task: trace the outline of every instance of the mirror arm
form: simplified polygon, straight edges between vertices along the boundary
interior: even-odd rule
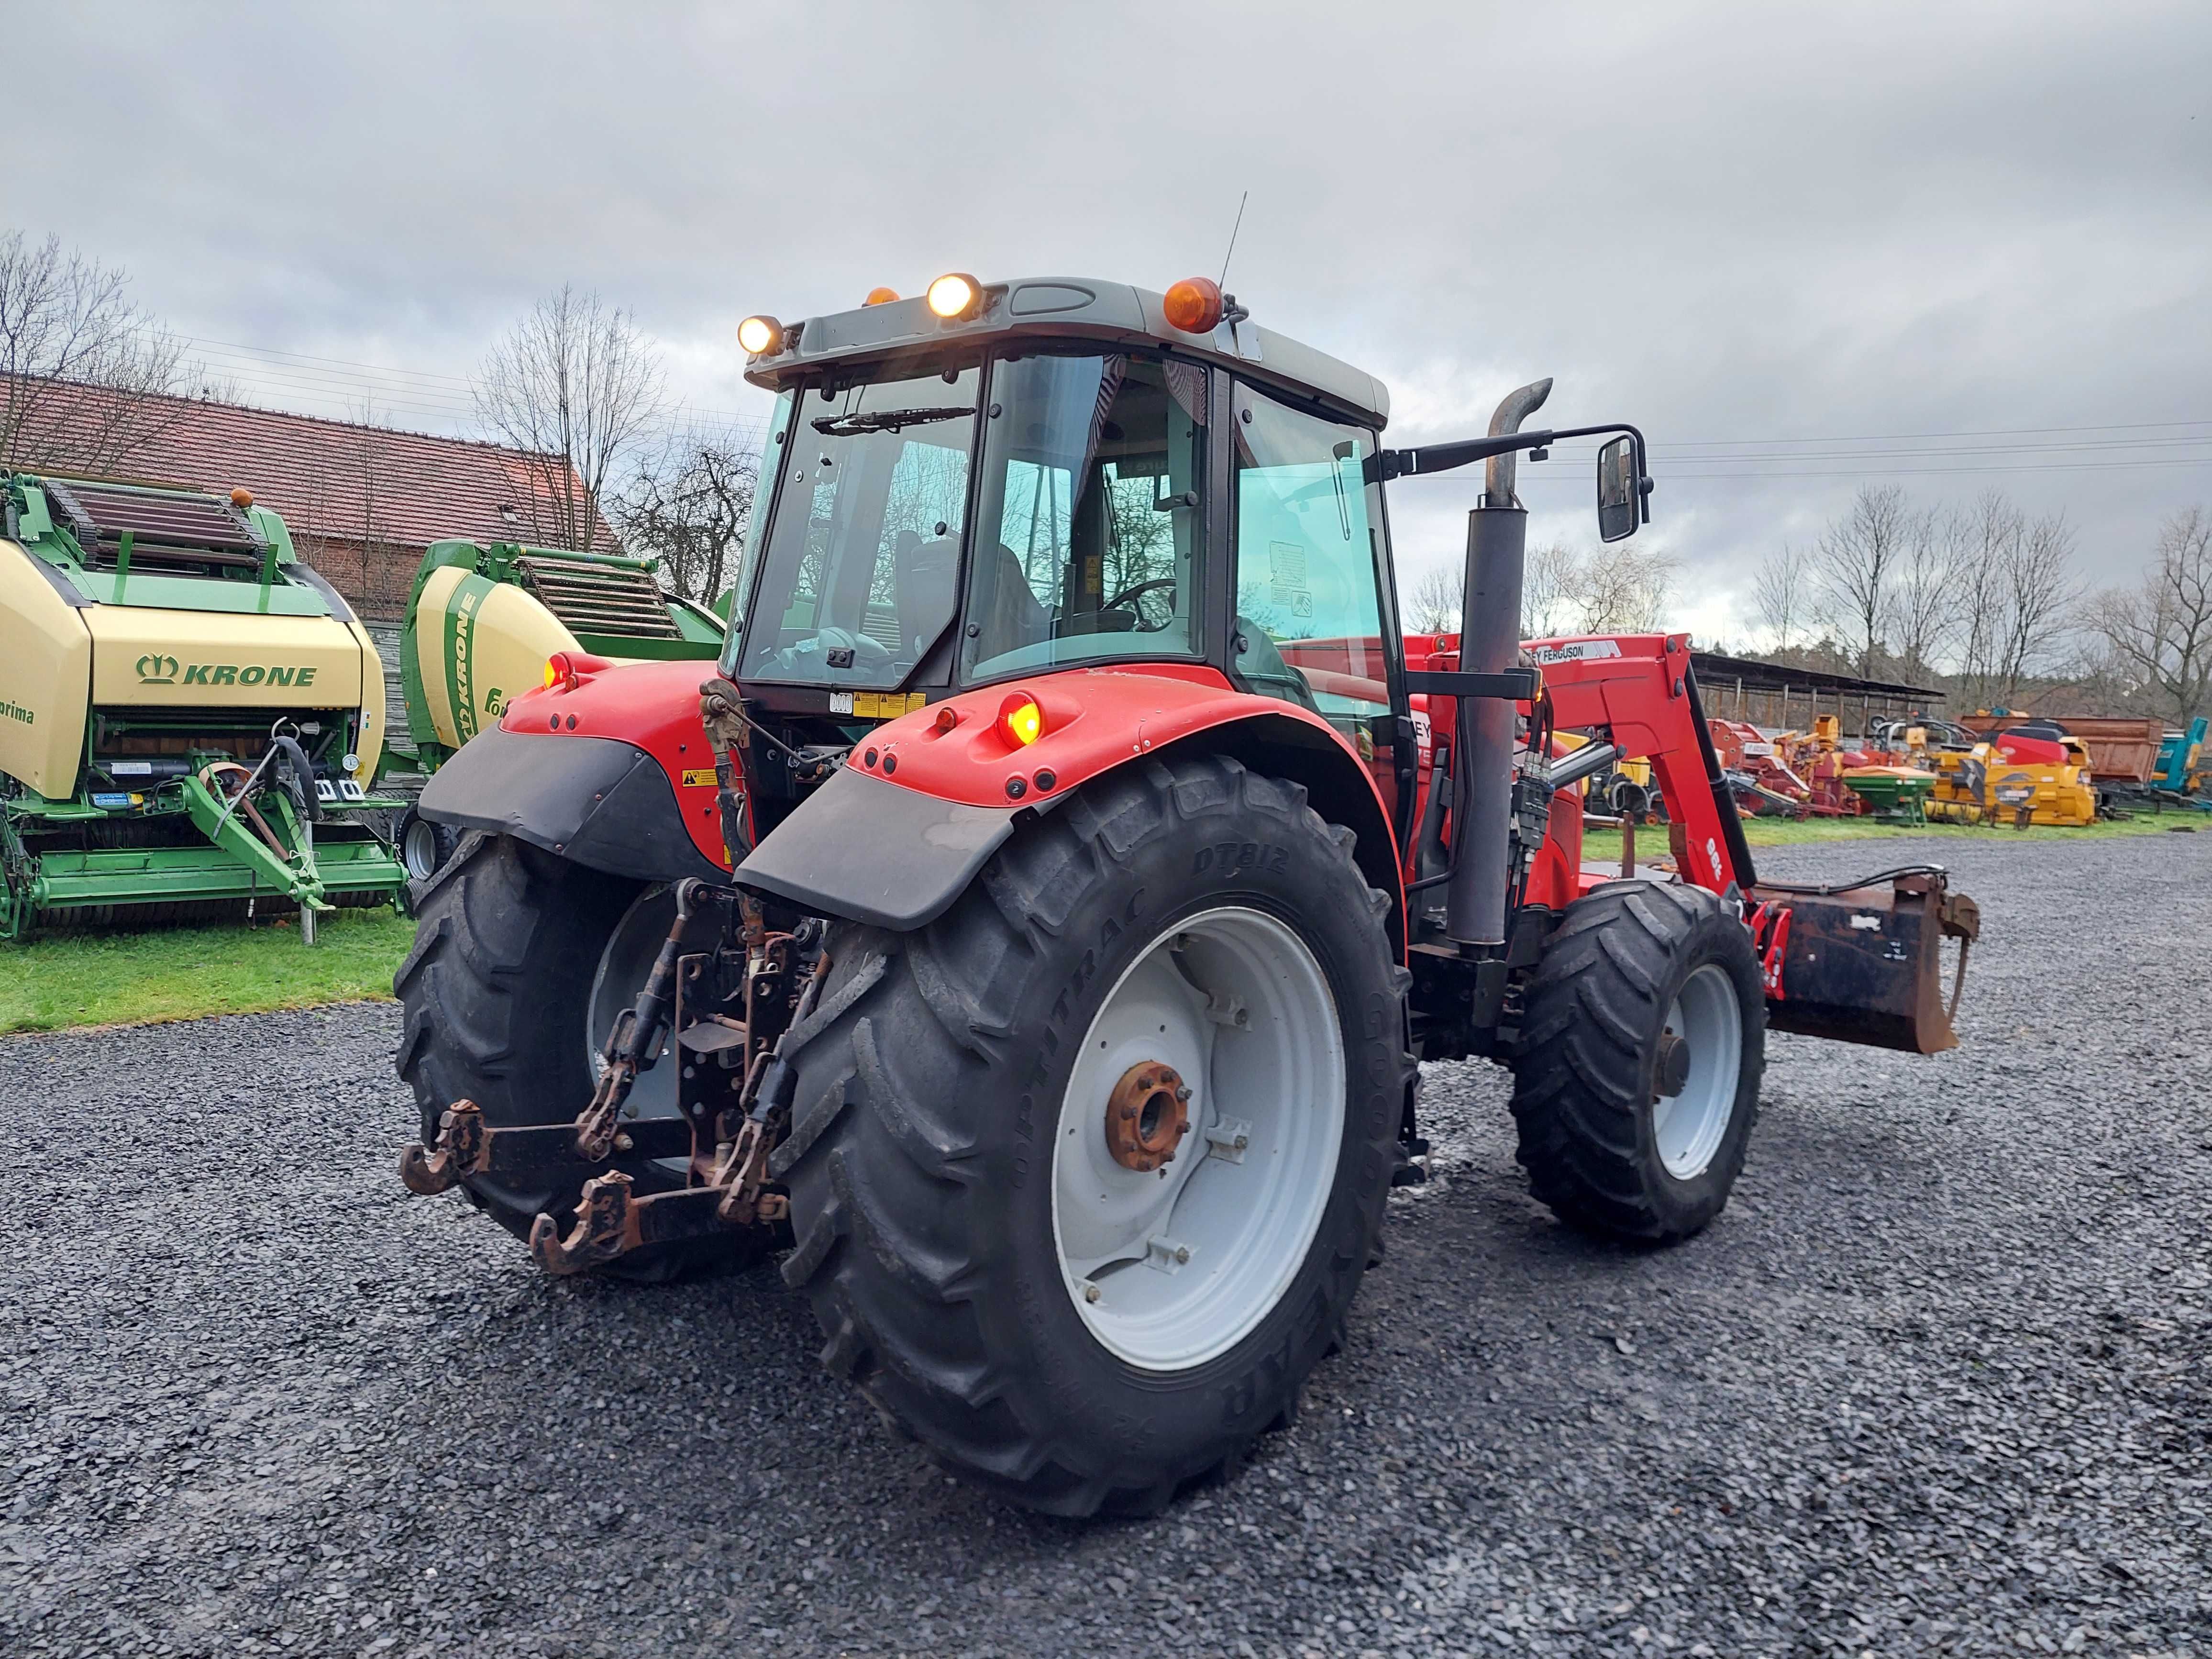
[[[1591,435],[1626,434],[1635,445],[1641,493],[1648,497],[1652,487],[1646,465],[1644,438],[1638,428],[1625,423],[1609,423],[1580,428],[1527,432],[1461,441],[1398,450],[1381,449],[1367,460],[1364,468],[1369,483],[1406,476],[1424,476],[1455,469],[1497,455],[1547,449],[1555,441]]]

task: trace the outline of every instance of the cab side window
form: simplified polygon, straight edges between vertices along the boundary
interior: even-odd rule
[[[1235,393],[1236,568],[1235,667],[1248,689],[1321,712],[1372,759],[1376,731],[1389,731],[1385,669],[1383,612],[1379,596],[1382,559],[1379,485],[1365,482],[1366,462],[1375,451],[1371,432],[1305,414],[1240,385]]]

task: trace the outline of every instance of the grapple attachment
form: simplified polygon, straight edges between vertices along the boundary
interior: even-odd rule
[[[1802,890],[1763,884],[1751,890],[1751,920],[1765,977],[1769,1029],[1929,1054],[1957,1046],[1953,1021],[1962,989],[1967,953],[1978,932],[1978,908],[1969,896],[1950,893],[1942,871],[1905,872],[1854,888]],[[1948,1001],[1942,987],[1942,940],[1960,942]]]

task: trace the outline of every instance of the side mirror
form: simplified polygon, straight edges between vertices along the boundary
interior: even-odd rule
[[[1626,434],[1609,440],[1599,451],[1597,467],[1597,507],[1601,541],[1609,544],[1633,535],[1642,519],[1642,482],[1636,443]]]

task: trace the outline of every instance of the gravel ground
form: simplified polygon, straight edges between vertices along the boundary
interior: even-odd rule
[[[378,1007],[0,1042],[0,1133],[19,1147],[20,1231],[0,1261],[0,1651],[582,1655],[683,1652],[1096,1654],[2212,1652],[2212,1116],[2203,1010],[2212,999],[2212,835],[1944,850],[1987,917],[1958,1052],[1928,1060],[1776,1037],[1763,1120],[1734,1204],[1706,1236],[1658,1255],[1592,1246],[1533,1206],[1513,1159],[1500,1074],[1481,1066],[1431,1068],[1439,1179],[1394,1199],[1388,1249],[1292,1430],[1271,1437],[1248,1473],[1142,1523],[1063,1524],[1006,1510],[951,1482],[817,1368],[811,1320],[769,1269],[666,1289],[552,1282],[459,1199],[408,1200],[391,1172],[410,1112],[389,1070],[397,1012]],[[1919,848],[1905,842],[1763,853],[1774,874],[1844,875]]]

